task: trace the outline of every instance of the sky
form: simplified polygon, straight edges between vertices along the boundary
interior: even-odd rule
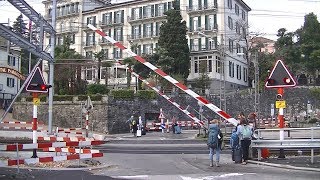
[[[289,31],[295,31],[303,25],[305,15],[313,11],[317,16],[320,22],[320,0],[244,0],[245,3],[250,6],[252,10],[249,14],[249,31],[255,34],[259,34],[262,36],[275,40],[277,39],[276,34],[279,28],[285,28]],[[15,21],[16,17],[20,14],[18,10],[9,3],[10,2],[0,0],[0,23],[7,23],[9,18],[11,23]],[[41,2],[43,0],[25,0],[28,4],[38,11],[39,13],[44,15],[44,6]],[[112,0],[112,2],[121,2],[127,0]]]

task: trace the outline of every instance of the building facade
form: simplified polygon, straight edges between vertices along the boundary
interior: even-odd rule
[[[130,48],[138,54],[150,54],[154,53],[159,37],[161,24],[165,21],[165,12],[173,8],[173,0],[134,0],[122,3],[112,4],[108,1],[70,0],[68,1],[58,1],[56,28],[57,32],[56,44],[62,44],[65,36],[69,36],[73,43],[72,48],[88,58],[93,58],[95,53],[102,51],[105,53],[106,59],[110,61],[121,60],[129,56],[87,27],[87,24],[91,24],[99,28],[128,48]],[[191,54],[190,59],[190,72],[188,81],[192,88],[193,84],[204,74],[208,75],[210,82],[207,88],[209,93],[214,93],[220,88],[222,83],[224,89],[239,89],[248,85],[248,64],[245,54],[248,47],[245,40],[248,30],[248,13],[251,9],[241,0],[179,0],[182,18],[187,22],[187,38],[189,42],[190,50]],[[123,65],[116,65],[110,68],[110,78],[108,84],[112,85],[126,83],[125,79],[127,72]],[[97,71],[95,67],[86,67],[83,71],[83,78],[92,83],[97,76]],[[51,15],[51,1],[44,1],[48,20],[49,20]],[[101,68],[102,74],[106,74],[106,68]],[[101,82],[104,83],[104,78],[101,78]],[[131,82],[135,84],[135,78]]]
[[[20,54],[20,50],[15,48],[8,45],[8,41],[1,37],[0,38],[0,74],[1,72],[0,79],[0,104],[2,108],[6,108],[17,93],[19,91],[20,87],[20,79],[24,79],[24,78],[20,73],[21,63]]]

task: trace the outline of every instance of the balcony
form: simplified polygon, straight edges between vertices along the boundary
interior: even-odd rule
[[[113,26],[113,22],[111,20],[109,21],[99,21],[99,26],[102,28],[106,27],[110,27]]]
[[[154,35],[157,33],[153,32],[148,32],[144,34],[134,34],[128,35],[128,40],[131,41],[142,40],[146,40],[150,39],[157,38],[160,36],[158,35]]]
[[[159,13],[156,15],[157,14],[145,15],[141,17],[132,16],[128,16],[128,22],[131,23],[139,22],[148,20],[152,20],[153,21],[159,19],[164,19],[165,17],[164,13]]]
[[[57,34],[72,33],[77,33],[79,31],[79,27],[71,26],[73,27],[63,28],[62,29],[60,28],[58,32],[57,30]]]
[[[91,41],[89,42],[83,42],[82,44],[83,48],[93,48],[91,47],[95,46],[96,43],[93,41],[94,42]]]
[[[92,31],[88,26],[88,24],[84,25],[83,24],[82,30],[85,31]],[[92,25],[96,27],[96,23],[94,23],[96,22],[92,23]]]
[[[201,27],[193,28],[192,29],[190,28],[189,27],[187,33],[188,35],[197,34],[197,32],[199,32],[207,34],[217,33],[218,31],[218,26],[217,24],[213,25],[207,25],[203,24],[205,25],[201,25]]]
[[[201,45],[201,47],[198,46],[200,45],[191,45],[190,47],[190,51],[192,54],[203,53],[210,53],[208,52],[212,53],[214,50],[214,52],[218,50],[217,49],[216,47],[212,45],[212,46]]]
[[[75,16],[79,16],[79,10],[74,10],[72,11],[66,12],[62,14],[56,14],[56,18],[59,19],[67,18],[70,17]],[[52,19],[52,14],[50,13],[51,14],[47,14],[44,16],[46,20],[48,20]]]
[[[112,45],[112,43],[107,40],[103,38],[104,39],[99,39],[99,42],[98,40],[99,45],[103,46],[104,45]]]
[[[210,5],[204,5],[200,6],[196,5],[190,6],[186,6],[186,11],[189,15],[190,14],[205,12],[214,12],[212,11],[216,12],[217,10],[217,6],[218,8],[217,4],[212,4]]]

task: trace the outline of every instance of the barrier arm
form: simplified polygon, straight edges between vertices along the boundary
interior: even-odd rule
[[[130,73],[143,82],[149,87],[153,90],[157,92],[158,94],[164,98],[170,103],[176,107],[181,111],[184,113],[198,124],[203,128],[205,128],[204,125],[205,123],[197,118],[194,114],[191,113],[186,109],[181,106],[177,103],[171,98],[164,94],[157,88],[150,83],[138,74],[131,69],[132,68],[127,67],[126,68]],[[119,61],[117,61],[119,64],[124,65],[126,64],[124,64]]]
[[[105,33],[97,28],[91,24],[86,25],[91,29],[110,42],[114,45],[121,49],[122,51],[126,52],[132,57],[139,62],[143,64],[160,76],[167,80],[174,85],[183,91],[188,94],[199,102],[207,107],[226,120],[231,123],[235,126],[239,123],[238,122],[234,117],[233,119],[230,115],[223,111],[218,107],[208,101],[208,100],[201,96],[196,93],[183,84],[179,82],[170,76],[168,75],[160,69],[148,62],[140,56],[139,56],[133,52],[129,49],[128,49],[119,42],[116,41]]]

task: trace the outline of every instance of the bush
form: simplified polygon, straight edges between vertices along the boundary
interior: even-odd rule
[[[153,91],[149,90],[141,90],[137,91],[137,92],[136,96],[142,99],[156,99],[157,97],[157,93]]]
[[[312,124],[317,122],[319,120],[317,118],[313,118],[309,120],[309,123],[313,123]]]
[[[116,99],[133,99],[134,97],[134,90],[126,89],[120,89],[118,90],[111,90],[110,95],[114,97]]]
[[[310,88],[311,94],[311,95],[315,97],[316,99],[320,100],[320,88],[312,88],[311,90]]]
[[[53,96],[53,101],[73,101],[73,95],[55,95],[57,96]]]
[[[108,92],[107,87],[105,85],[99,84],[91,84],[87,86],[87,93],[90,94],[107,94]]]

